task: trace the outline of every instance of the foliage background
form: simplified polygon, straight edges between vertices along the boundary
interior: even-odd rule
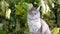
[[[41,0],[0,0],[0,34],[29,34],[29,31],[27,23],[27,18],[28,6],[29,4],[33,4],[34,7],[38,7]],[[45,20],[49,26],[52,33],[53,34],[60,34],[60,0],[44,0],[45,3],[43,4],[46,5],[47,4],[49,8],[50,9],[46,9],[45,12],[45,14],[43,10],[44,10],[43,7],[43,5],[40,10],[41,16],[41,18]],[[10,8],[11,11],[10,18],[8,17],[9,15],[8,16],[9,12],[8,12]],[[43,2],[42,1],[42,3],[43,3]],[[54,6],[54,7],[53,8],[53,6]],[[50,10],[50,11],[49,12],[49,10]]]

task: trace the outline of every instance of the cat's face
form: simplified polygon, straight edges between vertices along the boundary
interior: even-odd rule
[[[30,9],[28,13],[30,13],[28,14],[34,16],[38,14],[40,12],[35,8],[31,8],[33,9]]]

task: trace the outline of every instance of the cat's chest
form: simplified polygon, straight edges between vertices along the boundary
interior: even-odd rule
[[[38,31],[38,30],[41,26],[40,19],[32,19],[32,21],[29,17],[28,22],[28,24],[32,32],[33,31]]]
[[[40,19],[41,18],[32,18],[34,19],[28,18],[28,24],[32,27],[33,26],[39,28],[41,26]]]
[[[28,14],[28,19],[27,17],[28,21],[28,25],[30,29],[30,31],[39,31],[37,30],[41,27],[40,18],[40,14],[35,15],[35,16]]]

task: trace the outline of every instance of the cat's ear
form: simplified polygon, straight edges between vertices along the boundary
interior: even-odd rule
[[[37,9],[38,12],[40,8],[40,5]]]
[[[30,10],[34,7],[33,6],[32,4],[28,4],[28,10]]]

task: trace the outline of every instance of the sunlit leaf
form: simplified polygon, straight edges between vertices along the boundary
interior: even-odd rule
[[[55,28],[54,29],[53,28],[51,32],[53,33],[51,34],[58,34],[60,29],[60,28]]]
[[[6,18],[10,19],[8,18],[10,18],[11,11],[12,10],[8,9],[6,11]]]

